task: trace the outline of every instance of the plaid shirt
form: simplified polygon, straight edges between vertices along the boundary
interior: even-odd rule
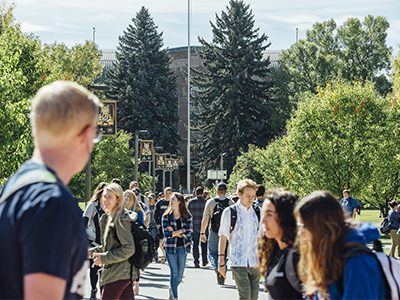
[[[193,218],[193,229],[200,232],[201,228],[201,224],[203,216],[204,209],[205,207],[206,201],[203,197],[199,196],[197,196],[189,201],[188,204],[188,208]]]
[[[178,230],[176,221],[173,215],[172,211],[167,215],[162,215],[162,225],[164,236],[163,242],[163,246],[166,251],[171,254],[176,254],[176,250],[178,239],[178,237],[172,237],[172,231],[168,231],[167,227],[171,226],[174,231]],[[184,243],[185,253],[188,253],[191,247],[192,242],[193,224],[192,217],[189,213],[189,216],[186,220],[182,215],[180,219],[182,224],[183,233],[181,234]]]

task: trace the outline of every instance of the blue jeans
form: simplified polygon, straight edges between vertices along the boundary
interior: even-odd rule
[[[200,257],[199,248],[199,243],[201,247],[201,250],[202,262],[205,263],[208,261],[207,256],[207,243],[202,243],[200,240],[200,232],[194,231],[193,230],[192,239],[193,243],[192,247],[193,251],[194,265],[199,264],[199,255]]]
[[[176,248],[176,253],[174,254],[168,253],[166,250],[166,256],[169,266],[171,275],[170,276],[170,284],[172,292],[174,299],[178,297],[177,288],[180,283],[182,280],[186,263],[186,259],[187,253],[186,255],[184,246],[180,246]]]
[[[218,250],[219,238],[218,234],[211,230],[210,231],[208,241],[208,256],[211,264],[214,270],[217,270],[218,268]]]

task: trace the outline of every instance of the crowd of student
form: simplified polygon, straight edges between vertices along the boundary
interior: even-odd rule
[[[381,265],[378,255],[365,246],[371,242],[378,251],[380,234],[377,228],[368,223],[358,225],[351,217],[355,215],[354,201],[348,190],[344,191],[344,197],[340,202],[327,191],[316,191],[301,199],[292,192],[282,189],[265,190],[250,179],[238,181],[235,194],[228,197],[226,183],[220,182],[217,186],[217,196],[206,200],[203,188],[196,188],[196,197],[190,200],[168,188],[156,198],[155,194],[141,195],[137,182],[132,182],[129,188],[124,192],[118,180],[108,183],[103,182],[98,185],[82,216],[67,185],[73,176],[85,166],[94,144],[100,140],[102,134],[97,129],[98,112],[101,104],[93,94],[76,84],[69,82],[56,82],[40,89],[32,102],[31,123],[35,149],[32,159],[26,162],[6,183],[0,194],[0,231],[2,266],[0,270],[0,299],[82,299],[86,272],[89,267],[93,299],[99,295],[101,299],[134,299],[134,294],[139,292],[140,269],[128,261],[138,250],[132,230],[137,221],[146,226],[154,242],[155,253],[162,252],[161,263],[168,263],[170,275],[169,299],[178,299],[178,288],[185,270],[187,253],[192,252],[196,269],[211,263],[218,284],[223,285],[228,269],[232,272],[240,299],[258,299],[261,276],[271,299],[399,299],[399,294],[389,294],[393,287],[385,275],[388,268]],[[398,227],[400,219],[397,202],[392,201],[389,216],[391,227],[392,248],[390,252],[393,257],[399,249]],[[101,295],[97,288],[98,280],[101,287]],[[399,269],[393,263],[390,269]],[[88,250],[87,238],[91,244]],[[159,261],[156,254],[153,261]]]

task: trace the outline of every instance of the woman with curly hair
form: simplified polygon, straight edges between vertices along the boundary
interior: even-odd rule
[[[294,210],[300,238],[300,260],[298,266],[299,276],[305,284],[306,294],[315,294],[318,299],[385,299],[385,288],[381,273],[379,264],[376,258],[363,252],[353,256],[347,254],[349,250],[377,240],[380,236],[378,229],[367,222],[360,226],[345,219],[344,212],[338,200],[331,193],[324,191],[316,191],[305,197],[298,202]]]
[[[299,255],[293,248],[296,236],[296,221],[293,212],[295,204],[299,197],[292,192],[281,189],[270,189],[267,194],[262,206],[263,214],[262,222],[264,233],[263,237],[259,241],[260,274],[265,277],[264,284],[268,290],[271,299],[302,299],[300,284],[296,274],[288,274],[287,269],[288,259],[292,266],[291,270],[296,270]]]

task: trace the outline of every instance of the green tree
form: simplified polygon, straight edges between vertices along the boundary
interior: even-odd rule
[[[260,153],[262,153],[261,149],[252,145],[248,145],[248,151],[246,152],[241,151],[241,154],[237,158],[236,164],[233,168],[232,172],[230,175],[229,182],[234,186],[235,183],[243,179],[251,179],[257,183],[261,184],[263,182],[263,178],[260,172],[258,167],[259,163]]]
[[[129,146],[129,142],[132,138],[132,134],[120,130],[117,136],[105,136],[99,143],[94,146],[91,156],[91,192],[95,189],[100,182],[111,182],[112,178],[117,178],[121,180],[121,185],[124,190],[129,188],[129,184],[133,177],[135,164],[133,156],[133,151]],[[74,176],[69,184],[69,186],[75,195],[80,201],[84,201],[85,197],[85,185],[86,171],[85,169]],[[148,174],[139,174],[138,181],[140,187],[147,187],[151,184],[152,186],[152,177],[148,176]]]
[[[339,29],[333,19],[319,23],[315,23],[312,29],[307,31],[306,38],[293,45],[287,50],[283,50],[279,63],[280,67],[275,76],[279,89],[283,96],[297,101],[300,93],[304,92],[317,93],[317,86],[325,87],[327,83],[332,82],[339,78],[343,78],[352,82],[372,80],[376,81],[376,89],[384,95],[390,91],[390,82],[384,77],[377,76],[378,71],[389,68],[391,48],[386,45],[387,31],[389,24],[386,18],[379,16],[375,17],[368,15],[363,22],[356,18],[349,18]]]
[[[178,102],[176,77],[170,69],[171,57],[166,49],[162,50],[163,45],[162,34],[157,32],[157,27],[147,9],[142,7],[127,29],[119,39],[119,44],[114,67],[107,75],[109,85],[112,89],[107,93],[109,98],[117,101],[117,113],[118,127],[132,133],[139,129],[145,129],[149,131],[149,135],[154,141],[156,146],[163,146],[165,152],[176,153],[180,138],[177,127],[178,119]]]
[[[396,99],[400,99],[400,51],[399,51],[396,56],[393,57],[392,62],[392,72],[393,90],[394,90]],[[400,50],[400,45],[399,48]]]
[[[249,144],[263,147],[280,130],[271,119],[277,111],[275,107],[279,105],[273,99],[270,81],[266,81],[269,70],[269,58],[265,59],[262,54],[270,44],[265,34],[259,35],[259,29],[254,27],[254,16],[248,5],[242,1],[231,0],[226,10],[222,12],[220,16],[216,15],[216,24],[210,22],[213,34],[213,39],[211,43],[199,38],[202,47],[197,50],[206,71],[192,69],[191,84],[198,88],[198,93],[193,99],[195,107],[193,111],[194,119],[198,125],[196,129],[199,135],[195,142],[195,150],[198,161],[199,177],[205,178],[208,169],[215,169],[218,165],[220,153],[226,152],[224,163],[229,174],[233,167],[241,149],[246,152]]]

